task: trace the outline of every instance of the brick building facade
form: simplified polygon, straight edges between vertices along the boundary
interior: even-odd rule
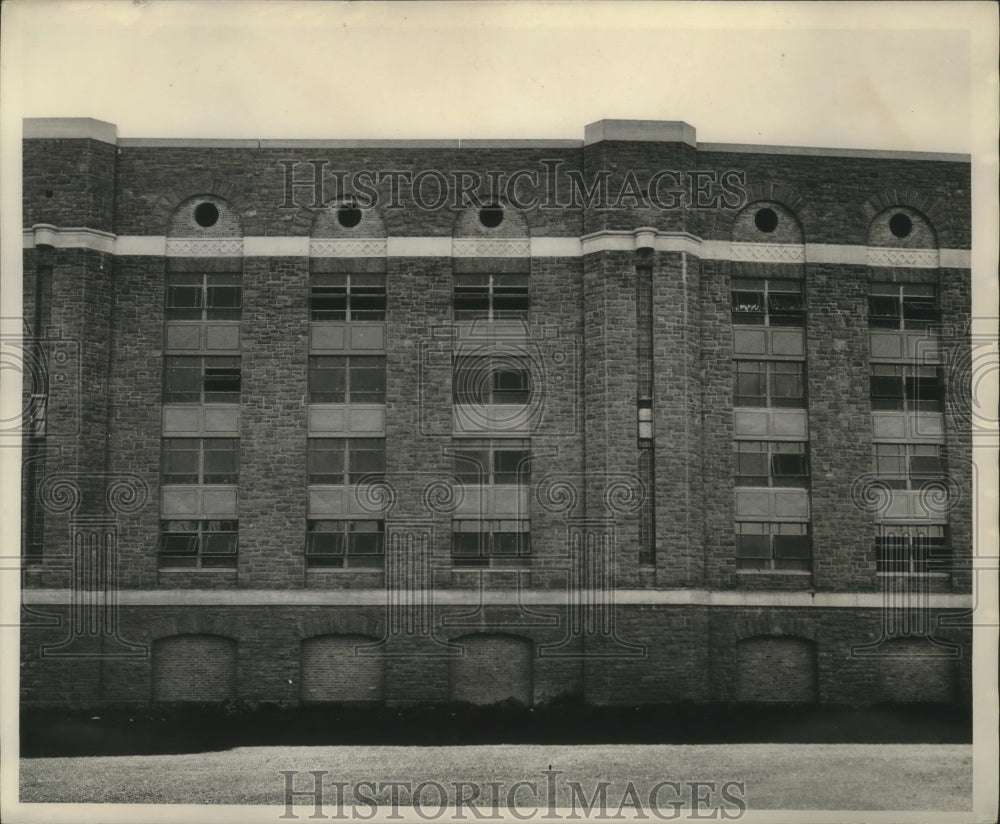
[[[211,700],[416,702],[450,700],[543,702],[570,695],[600,704],[679,701],[970,702],[971,635],[961,616],[972,605],[972,477],[967,360],[970,310],[970,161],[965,155],[697,144],[693,127],[678,122],[604,121],[587,126],[585,141],[327,141],[126,139],[100,120],[24,121],[24,521],[22,695],[25,705]]]

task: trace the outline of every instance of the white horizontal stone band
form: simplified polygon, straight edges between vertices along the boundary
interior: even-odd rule
[[[353,238],[345,239],[341,238],[329,239],[313,238],[308,240],[308,256],[313,257],[385,257],[387,253],[387,242],[385,238]]]
[[[870,248],[867,251],[867,262],[869,266],[907,267],[918,268],[935,268],[939,266],[939,256],[937,250]]]
[[[530,253],[529,238],[454,238],[452,244],[452,254],[456,257],[527,257]]]
[[[884,596],[880,593],[832,593],[684,590],[636,590],[622,589],[614,591],[610,599],[602,593],[574,593],[574,602],[598,604],[611,600],[618,605],[683,605],[717,607],[748,607],[881,609],[887,605],[886,597],[891,597],[895,606],[901,597],[922,608],[937,609],[969,609],[974,605],[971,594],[949,593]],[[339,606],[386,605],[387,594],[384,589],[227,590],[162,589],[158,590],[120,590],[113,595],[118,606],[211,606],[299,606],[320,605]],[[568,601],[567,592],[538,590],[512,591],[466,589],[421,590],[397,593],[401,603],[448,605],[475,605],[480,603],[502,605],[533,604],[565,605]],[[73,604],[74,592],[68,589],[23,589],[22,602],[26,604]]]
[[[311,239],[307,237],[246,237],[241,240],[168,239],[162,236],[116,236],[110,233],[86,228],[58,228],[44,223],[23,231],[23,248],[47,245],[62,248],[84,248],[122,256],[149,256],[180,255],[188,256],[307,257],[360,257],[385,255],[389,257],[524,257],[574,257],[608,251],[634,251],[638,242],[636,233],[604,231],[581,237],[534,237],[516,240],[517,246],[505,238],[485,245],[477,239],[454,239],[450,237],[404,237],[345,239]],[[701,239],[686,233],[654,234],[652,247],[661,252],[683,252],[705,260],[725,260],[782,263],[796,262],[908,268],[971,268],[971,251],[963,249],[918,250],[872,248],[861,245],[822,244],[751,244]],[[232,251],[241,243],[243,252]]]
[[[222,257],[243,256],[244,246],[242,238],[203,239],[199,238],[168,238],[165,243],[166,255],[170,257]]]

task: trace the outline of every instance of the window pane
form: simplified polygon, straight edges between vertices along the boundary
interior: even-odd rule
[[[738,442],[736,446],[735,463],[736,481],[737,485],[766,485],[768,480],[767,451],[764,443],[758,442]]]
[[[805,308],[802,296],[798,294],[786,294],[780,293],[776,294],[772,292],[769,296],[769,308],[771,312],[803,312]]]
[[[869,326],[873,328],[899,329],[900,325],[900,305],[897,297],[879,296],[872,295],[868,297],[869,310],[868,308]]]
[[[355,286],[352,280],[352,290],[350,300],[350,319],[356,321],[379,321],[385,319],[386,295],[384,286]]]
[[[494,318],[503,319],[527,319],[530,309],[530,298],[525,294],[506,294],[498,292],[494,294]]]
[[[736,547],[737,545],[737,557],[742,558],[770,558],[770,550],[769,537],[764,535],[752,535],[742,534],[737,536]]]
[[[454,567],[480,567],[489,565],[487,533],[478,532],[460,532],[452,531],[452,558]]]
[[[240,313],[242,289],[238,286],[209,286],[207,292],[207,311],[206,315],[207,319],[228,320],[236,320],[240,319]]]
[[[779,534],[772,537],[775,559],[807,559],[811,556],[808,535],[791,535]]]
[[[901,377],[880,375],[876,374],[872,376],[870,384],[872,408],[878,410],[903,410],[903,382]]]
[[[312,321],[345,321],[347,316],[347,286],[313,286],[310,295],[310,317]]]
[[[463,483],[477,485],[490,483],[489,469],[490,465],[490,453],[488,449],[476,450],[462,449],[455,452],[453,462],[453,470],[455,474]]]
[[[789,363],[790,364],[776,363],[770,365],[771,370],[771,405],[777,407],[798,407],[803,405],[803,374],[801,364]]]
[[[738,406],[765,406],[765,376],[762,363],[753,361],[735,361],[734,404]]]
[[[453,383],[453,393],[454,403],[458,404],[482,406],[488,402],[490,386],[489,363],[488,359],[463,357],[456,361]]]
[[[384,554],[383,541],[383,534],[379,532],[375,532],[366,531],[348,533],[348,553],[352,555],[375,555],[380,556]]]
[[[910,571],[909,541],[904,535],[897,535],[888,534],[880,536],[876,539],[876,568],[878,572],[897,573]]]
[[[501,447],[494,452],[493,460],[494,472],[493,482],[497,484],[505,484],[530,483],[530,452],[525,450],[506,450]]]
[[[347,359],[343,357],[311,357],[309,361],[309,390],[310,402],[317,403],[341,403],[345,401],[347,367]]]
[[[453,303],[454,319],[459,320],[469,320],[485,318],[489,317],[489,288],[488,283],[473,283],[467,282],[461,283],[456,276],[453,297]]]
[[[200,320],[202,316],[202,301],[203,289],[200,285],[173,285],[167,287],[167,304],[166,319],[171,320]]]
[[[806,315],[804,300],[799,292],[791,293],[775,292],[771,290],[768,300],[769,308],[770,324],[774,326],[804,326]]]
[[[344,472],[345,439],[335,439],[309,438],[308,442],[307,465],[308,483],[317,484],[341,484],[345,483]]]
[[[202,379],[200,358],[167,357],[164,383],[164,403],[198,403],[201,399],[201,391]]]
[[[527,318],[530,307],[529,289],[527,276],[521,275],[494,275],[493,302],[494,318]]]
[[[241,387],[241,369],[206,367],[204,380],[205,402],[234,403],[239,402]]]
[[[205,451],[204,458],[204,483],[209,484],[218,483],[223,484],[236,483],[238,479],[239,451],[239,442],[234,439],[205,439],[204,444]]]
[[[338,567],[343,565],[345,550],[345,536],[343,530],[343,522],[310,522],[306,546],[307,564],[312,567]]]
[[[803,483],[808,475],[806,456],[802,454],[774,454],[772,458],[772,473],[777,481],[781,481],[786,484],[793,484],[798,485]]]
[[[161,544],[161,553],[169,555],[197,555],[198,535],[194,534],[165,533],[162,537]]]
[[[493,402],[499,404],[523,404],[528,402],[530,391],[530,375],[528,370],[502,366],[492,373]]]
[[[385,403],[385,357],[351,357],[350,362],[350,400],[354,402],[375,403]]]
[[[354,439],[349,442],[349,466],[350,472],[349,483],[359,483],[363,479],[372,482],[379,479],[385,471],[385,441],[381,439]]]
[[[166,439],[163,443],[163,482],[169,484],[175,483],[182,484],[195,484],[199,482],[199,443],[197,439]]]
[[[733,291],[731,296],[732,302],[732,310],[734,314],[743,315],[751,315],[760,318],[760,322],[763,323],[763,316],[765,309],[763,291],[744,291]],[[743,322],[747,323],[756,322],[747,318],[740,318],[738,322]]]
[[[907,328],[918,328],[922,325],[936,323],[940,317],[937,303],[934,299],[905,297],[903,301],[903,317],[905,321],[914,321],[922,323],[913,324],[907,323]]]
[[[237,552],[237,535],[232,533],[204,533],[202,537],[203,549],[203,555],[216,555],[235,556]],[[235,564],[235,557],[230,560]]]
[[[906,382],[906,390],[907,398],[911,403],[911,407],[918,410],[931,411],[939,411],[941,406],[942,388],[939,379],[935,377],[907,377]]]

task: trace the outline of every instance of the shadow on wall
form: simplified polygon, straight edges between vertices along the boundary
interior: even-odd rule
[[[315,704],[296,708],[236,701],[198,704],[166,704],[137,707],[104,707],[99,711],[38,709],[21,712],[21,756],[26,757],[177,753],[223,750],[239,746],[395,745],[548,744],[877,743],[971,743],[971,709],[944,704],[883,705],[867,708],[789,704],[688,704],[598,707],[569,698],[531,708],[512,700],[488,706],[455,703],[393,707],[367,704]]]

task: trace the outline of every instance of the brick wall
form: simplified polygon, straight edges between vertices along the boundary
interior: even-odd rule
[[[530,705],[533,701],[532,668],[533,649],[530,639],[508,636],[470,635],[459,638],[454,642],[462,646],[461,656],[453,659],[450,666],[450,697],[454,700],[480,704],[489,704],[511,699]]]
[[[682,143],[606,142],[577,149],[335,149],[119,148],[91,140],[28,140],[25,145],[25,223],[94,228],[123,235],[220,236],[344,236],[330,212],[313,207],[308,186],[296,188],[298,205],[286,204],[281,160],[301,160],[297,180],[310,177],[309,159],[326,160],[326,197],[334,198],[332,171],[357,169],[538,169],[543,158],[559,159],[562,197],[568,195],[567,171],[610,171],[609,190],[615,193],[631,173],[641,186],[659,169],[743,170],[753,207],[745,210],[611,208],[532,209],[503,223],[500,235],[577,237],[604,229],[630,232],[643,225],[720,240],[964,248],[969,243],[968,166],[960,163],[698,151]],[[546,370],[540,418],[531,434],[535,479],[560,480],[568,497],[532,495],[533,588],[562,588],[567,584],[570,517],[604,518],[615,526],[617,584],[626,587],[803,588],[809,576],[736,576],[734,564],[730,276],[783,276],[780,264],[736,264],[661,251],[653,256],[657,542],[656,571],[638,564],[639,509],[629,495],[607,496],[610,484],[636,476],[635,252],[629,249],[569,258],[532,258],[530,337]],[[86,513],[104,511],[104,474],[137,474],[149,491],[148,505],[117,518],[122,588],[382,588],[382,571],[304,574],[308,258],[251,256],[244,261],[239,570],[157,573],[165,258],[112,256],[88,250],[39,248],[25,251],[25,309],[35,322],[35,272],[51,265],[50,327],[80,347],[81,379],[52,388],[49,425],[80,421],[49,442],[63,452],[38,466],[80,472]],[[870,702],[879,692],[875,665],[849,650],[879,635],[875,611],[720,610],[637,605],[618,609],[617,636],[562,637],[567,621],[540,630],[521,607],[498,611],[500,623],[449,629],[442,637],[499,632],[494,660],[521,662],[523,645],[563,644],[566,657],[528,657],[534,700],[572,693],[600,702],[723,699],[767,689],[739,679],[739,655],[779,655],[795,637],[816,645],[814,691],[822,701]],[[865,266],[805,264],[814,585],[819,590],[875,592],[872,520],[851,502],[852,482],[872,466]],[[480,586],[479,573],[451,573],[448,508],[428,508],[425,488],[451,472],[451,312],[453,259],[387,257],[386,478],[395,490],[389,525],[411,521],[415,533],[430,529],[429,557],[435,587]],[[185,632],[164,630],[178,612],[167,607],[123,609],[123,630],[145,644],[173,634],[214,635],[238,641],[237,695],[292,703],[304,694],[299,647],[304,638],[373,634],[352,624],[304,633],[298,623],[321,613],[378,619],[379,609],[199,608]],[[968,320],[972,307],[967,269],[939,271],[948,397],[946,453],[963,490],[949,510],[953,546],[960,559],[971,553]],[[27,695],[34,701],[149,700],[149,661],[68,666],[36,652],[59,633],[31,625],[24,657]],[[437,639],[396,635],[388,646],[429,652],[427,658],[393,660],[382,693],[388,703],[447,698],[454,683],[453,665]],[[473,211],[418,209],[404,181],[400,209],[388,209],[360,227],[367,236],[486,236]],[[46,553],[67,556],[67,515],[46,515]],[[31,585],[69,586],[68,570],[56,566],[29,571]],[[625,653],[611,665],[585,663],[576,653],[621,646]],[[916,229],[904,240],[887,232],[889,214],[907,213]],[[218,206],[221,218],[207,229],[194,220],[194,207],[205,200]],[[765,204],[780,216],[775,233],[757,230],[752,217]],[[971,570],[960,566],[944,589],[971,591]],[[956,666],[958,698],[968,699],[967,657]],[[747,638],[779,638],[761,653]],[[486,586],[511,584],[510,575],[487,577]],[[935,275],[893,269],[890,278]]]
[[[878,693],[880,700],[888,702],[935,702],[950,703],[956,700],[956,666],[958,662],[954,656],[954,651],[921,638],[901,638],[892,640],[883,646],[877,660],[878,682]]]
[[[522,607],[437,607],[428,632],[408,632],[407,626],[420,626],[417,613],[404,610],[390,632],[385,607],[278,606],[118,607],[118,633],[132,657],[100,658],[100,651],[121,652],[123,647],[106,639],[81,637],[69,652],[85,651],[88,645],[95,656],[84,661],[41,650],[64,648],[71,624],[67,607],[40,605],[25,615],[21,633],[23,702],[27,705],[96,706],[101,703],[147,703],[153,694],[155,662],[163,660],[161,643],[191,638],[236,644],[234,698],[294,705],[324,684],[348,685],[328,674],[314,678],[307,673],[312,661],[333,660],[331,655],[303,653],[311,639],[335,639],[341,651],[357,642],[383,641],[384,676],[382,697],[388,705],[447,700],[453,695],[455,669],[464,651],[465,665],[479,667],[477,681],[459,671],[459,697],[497,682],[513,695],[511,685],[529,684],[535,704],[567,696],[583,697],[596,704],[614,704],[738,700],[746,686],[741,648],[747,639],[770,637],[799,639],[812,643],[815,699],[824,703],[868,705],[889,699],[878,681],[883,657],[895,673],[894,641],[885,634],[884,617],[879,610],[702,607],[635,604],[615,607],[610,634],[589,631],[580,623],[576,634],[564,608],[537,605],[529,612]],[[949,661],[955,702],[971,702],[971,649],[969,628],[937,629],[932,632],[938,644],[920,641],[924,650],[953,649]],[[908,653],[906,673],[929,663]],[[928,696],[941,695],[936,674],[928,683]],[[933,627],[944,613],[938,610],[927,617]],[[174,660],[190,659],[183,644]],[[902,676],[891,676],[890,683],[903,683]],[[924,681],[910,678],[915,690]]]
[[[208,636],[185,635],[160,639],[154,643],[152,650],[152,700],[161,702],[178,701],[214,701],[236,697],[237,645],[232,639]]]
[[[302,642],[300,671],[301,695],[303,701],[332,701],[339,702],[362,701],[382,701],[384,697],[384,664],[380,651],[373,648],[377,639],[363,636],[337,635],[327,635],[307,639]]]
[[[737,700],[752,702],[814,702],[817,697],[817,676],[814,644],[809,640],[791,637],[759,636],[741,641],[737,648]]]

